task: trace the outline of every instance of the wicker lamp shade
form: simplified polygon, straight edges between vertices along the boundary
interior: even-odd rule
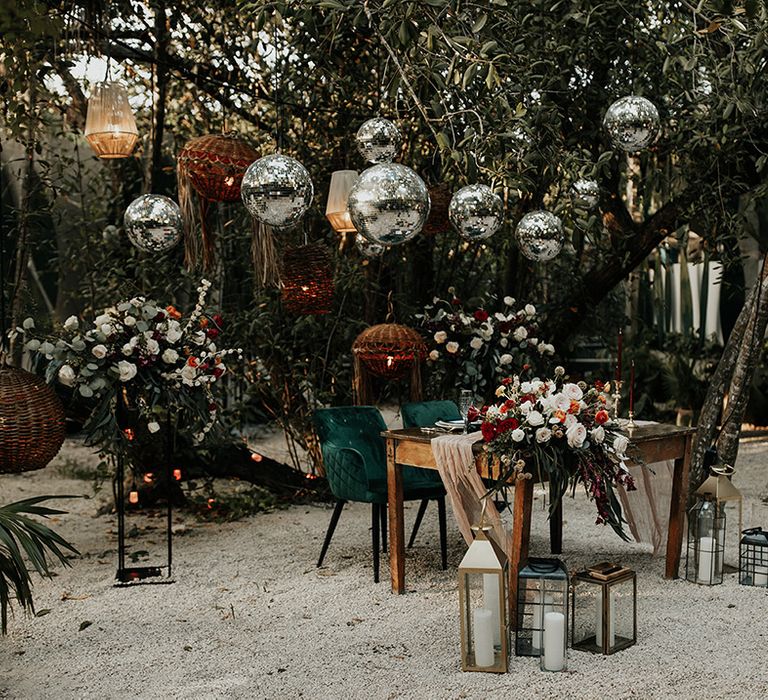
[[[357,231],[352,222],[348,207],[348,195],[358,177],[358,172],[353,170],[341,170],[332,172],[326,208],[326,217],[334,230],[340,233],[348,233]]]
[[[450,222],[448,214],[449,207],[452,195],[449,185],[445,183],[440,183],[429,188],[429,195],[431,202],[431,207],[429,215],[422,229],[423,235],[432,236],[442,233],[444,233],[450,229]]]
[[[63,406],[53,389],[41,378],[24,370],[13,367],[0,367],[0,473],[17,473],[44,468],[59,451],[65,436],[65,420]]]
[[[134,115],[130,106],[126,89],[120,82],[106,81],[97,84],[89,98],[88,103],[84,135],[98,157],[105,159],[125,158],[131,155],[138,140],[138,132]]]
[[[426,355],[427,348],[422,336],[415,330],[403,325],[392,323],[386,323],[373,326],[360,333],[354,342],[352,348],[354,359],[354,389],[358,403],[366,405],[372,402],[369,373],[378,377],[390,380],[401,378],[410,372],[411,378],[411,400],[419,400],[421,395],[421,386],[420,365]]]
[[[310,244],[285,250],[281,271],[282,293],[282,301],[287,311],[298,314],[315,315],[330,313],[332,307],[334,290],[333,271],[331,257],[326,247],[321,244]]]

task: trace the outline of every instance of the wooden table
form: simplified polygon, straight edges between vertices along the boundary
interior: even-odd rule
[[[688,485],[692,440],[695,429],[662,424],[638,426],[630,432],[625,431],[638,451],[642,462],[647,464],[674,459],[674,468],[667,543],[665,578],[677,578],[680,560]],[[392,591],[399,594],[405,593],[405,544],[402,475],[402,465],[431,469],[437,469],[430,442],[437,436],[433,433],[425,433],[417,428],[383,431],[387,449],[390,566]],[[517,575],[520,567],[528,558],[534,479],[527,479],[516,483],[513,510],[512,545],[509,573],[510,622],[514,625],[516,619]],[[478,473],[484,478],[492,478],[491,468],[482,451],[482,443],[474,444]]]

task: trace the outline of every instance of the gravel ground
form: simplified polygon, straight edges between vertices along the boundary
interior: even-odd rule
[[[378,585],[373,583],[368,508],[358,504],[346,508],[322,570],[314,566],[331,512],[326,506],[296,506],[225,525],[202,523],[187,515],[176,515],[175,584],[168,586],[111,587],[115,564],[115,516],[98,513],[107,495],[94,496],[89,483],[64,477],[72,460],[89,458],[83,449],[69,443],[57,460],[40,473],[1,477],[3,503],[37,494],[87,494],[92,497],[67,503],[70,513],[57,519],[56,528],[77,545],[83,555],[51,580],[35,583],[37,611],[50,610],[42,617],[13,616],[8,637],[0,640],[0,698],[159,698],[416,698],[692,698],[765,698],[768,694],[768,598],[767,591],[738,586],[734,573],[721,586],[709,587],[662,579],[663,559],[651,557],[649,546],[622,543],[609,529],[594,525],[593,508],[582,495],[566,503],[564,556],[571,570],[606,558],[621,562],[638,570],[638,645],[608,658],[571,650],[567,673],[542,674],[535,659],[512,657],[507,675],[460,672],[456,568],[466,548],[454,524],[449,521],[449,571],[439,570],[436,510],[429,510],[420,535],[407,560],[408,595],[391,596],[386,574]],[[746,496],[747,526],[752,504],[768,482],[768,443],[743,443],[735,481]],[[548,554],[547,522],[540,501],[533,519],[532,554]],[[735,562],[737,520],[732,512],[727,561]],[[406,511],[407,527],[415,514],[415,507]]]

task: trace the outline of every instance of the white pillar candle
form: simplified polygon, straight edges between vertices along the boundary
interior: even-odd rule
[[[713,583],[714,572],[715,552],[715,539],[712,537],[701,537],[699,540],[699,558],[697,574],[697,582],[707,584]]]
[[[755,586],[768,586],[768,566],[763,566],[755,565],[753,582]]]
[[[609,649],[615,645],[615,600],[613,592],[609,590],[608,594],[609,600],[609,626],[608,645]],[[597,597],[596,614],[596,645],[602,648],[603,642],[603,636],[602,632],[603,628],[602,622],[603,618],[603,600],[602,593]]]
[[[483,668],[493,666],[495,658],[493,640],[493,628],[492,613],[488,610],[484,608],[479,608],[474,611],[474,634],[475,666]]]
[[[565,665],[565,618],[563,614],[558,612],[547,612],[544,617],[543,645],[544,647],[543,653],[544,669],[548,671],[561,671]]]
[[[483,601],[483,607],[491,612],[492,616],[494,646],[501,646],[500,613],[500,603],[499,576],[494,574],[483,574],[483,590],[484,594]]]
[[[534,601],[537,605],[534,614],[535,620],[533,624],[538,629],[534,629],[532,636],[532,652],[540,654],[542,649],[542,638],[544,623],[544,617],[547,612],[552,612],[554,605],[554,599],[552,595],[536,592]],[[541,604],[542,598],[544,594],[543,604]]]

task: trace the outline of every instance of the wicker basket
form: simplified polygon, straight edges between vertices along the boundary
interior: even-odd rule
[[[65,418],[62,404],[55,392],[43,379],[22,369],[11,367],[0,367],[0,473],[17,473],[44,468],[60,450],[65,436]]]
[[[326,247],[321,244],[310,244],[288,249],[284,254],[281,267],[282,299],[285,309],[291,313],[302,314],[325,314],[331,311],[333,301],[334,285],[331,257]]]
[[[448,231],[450,227],[450,223],[448,215],[448,211],[452,195],[449,185],[445,183],[440,183],[429,188],[429,193],[431,204],[430,213],[422,229],[422,233],[427,236],[433,236]]]
[[[406,326],[392,323],[374,325],[360,333],[354,342],[352,348],[354,354],[372,374],[387,379],[400,378],[408,372],[414,363],[420,363],[426,356],[426,345],[421,335],[416,331]]]

